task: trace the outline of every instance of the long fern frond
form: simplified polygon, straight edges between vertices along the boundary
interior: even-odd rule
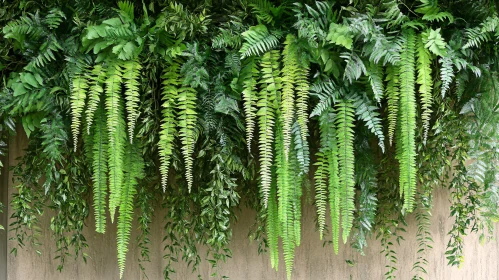
[[[117,229],[117,240],[118,262],[120,273],[120,279],[122,279],[126,261],[126,255],[128,251],[128,246],[132,227],[134,204],[134,198],[137,192],[138,179],[144,178],[144,162],[138,146],[137,143],[127,145],[124,161],[125,169],[125,178],[122,190],[120,196],[119,215]]]
[[[400,188],[400,193],[404,198],[404,202],[403,211],[412,212],[416,187],[416,146],[415,142],[416,120],[415,78],[415,51],[416,37],[414,31],[409,29],[403,32],[404,43],[402,49],[400,71],[400,111],[399,126],[400,128],[399,139],[397,139],[397,158],[400,164],[400,176],[399,180]]]
[[[392,145],[396,127],[397,123],[397,119],[399,107],[399,74],[398,67],[390,65],[387,68],[386,82],[387,80],[386,92],[388,107],[388,129],[389,141],[390,145]]]
[[[185,85],[178,89],[177,103],[178,113],[178,120],[179,134],[182,145],[182,153],[184,158],[186,178],[189,192],[190,192],[193,184],[193,176],[192,172],[193,166],[193,156],[195,141],[195,129],[197,118],[197,114],[195,109],[197,97],[197,90]]]
[[[106,76],[106,72],[101,64],[96,64],[91,71],[89,79],[89,89],[88,94],[89,96],[87,105],[86,116],[87,133],[90,134],[90,129],[92,125],[95,112],[100,104],[101,96],[104,91],[103,85]]]
[[[274,142],[274,134],[273,130],[275,123],[276,100],[279,89],[280,91],[279,70],[279,51],[272,51],[264,54],[261,61],[260,66],[261,78],[260,82],[261,86],[261,90],[259,93],[257,105],[259,109],[257,113],[260,131],[259,136],[260,164],[261,186],[261,191],[263,196],[265,207],[267,205],[271,181],[271,168],[273,160],[273,152],[272,145]]]
[[[341,209],[342,230],[343,242],[346,243],[353,224],[353,213],[355,209],[354,198],[355,194],[354,187],[355,182],[354,177],[354,150],[353,146],[354,134],[354,112],[353,103],[343,100],[336,105],[336,117],[335,122],[337,129],[338,152],[339,174],[339,189]]]
[[[294,116],[295,108],[295,90],[296,74],[298,66],[297,65],[298,61],[295,43],[296,37],[290,34],[286,37],[285,46],[282,54],[283,58],[282,83],[283,84],[280,101],[282,118],[281,122],[283,126],[282,130],[283,134],[284,148],[284,152],[286,160],[288,159],[289,149],[291,142],[291,128]]]
[[[76,151],[78,143],[78,138],[79,130],[81,123],[81,116],[85,105],[88,87],[88,77],[83,73],[78,73],[72,78],[71,97],[71,106],[72,120],[71,125],[73,136],[74,147],[74,151]]]
[[[164,192],[168,182],[168,176],[171,156],[173,152],[173,142],[176,129],[175,108],[175,103],[178,93],[178,87],[181,83],[179,74],[180,68],[180,64],[174,61],[170,66],[165,69],[162,78],[162,118],[159,143],[158,142],[160,161],[161,184]]]
[[[133,141],[135,126],[139,114],[138,109],[139,104],[140,100],[139,95],[139,87],[140,83],[139,81],[140,71],[142,67],[137,60],[132,60],[124,62],[123,69],[123,77],[125,88],[126,109],[127,113],[129,139],[132,144]]]
[[[114,220],[114,216],[116,208],[119,204],[120,200],[120,193],[123,181],[123,167],[124,141],[126,141],[125,129],[125,125],[123,117],[123,103],[121,99],[121,68],[116,64],[110,64],[107,70],[105,83],[106,85],[105,93],[106,95],[105,106],[107,117],[107,123],[109,142],[109,161],[109,185],[110,193],[109,206],[112,223]]]
[[[432,97],[433,83],[431,73],[431,56],[429,52],[425,47],[421,36],[418,36],[417,43],[417,67],[418,73],[416,82],[420,85],[419,90],[422,107],[422,111],[423,111],[421,116],[423,124],[424,131],[423,142],[426,143],[429,128],[429,124],[432,111],[431,107],[433,99]]]
[[[93,192],[95,215],[96,231],[100,233],[104,233],[106,228],[106,214],[105,212],[106,208],[107,184],[107,168],[108,140],[106,136],[106,124],[104,110],[99,108],[96,113],[95,128],[93,131],[93,143],[92,156],[93,160],[92,162],[93,172],[92,176],[93,182]]]
[[[258,100],[256,87],[257,85],[258,74],[257,62],[255,57],[248,58],[248,62],[241,72],[244,73],[243,78],[243,89],[242,94],[244,102],[244,108],[246,123],[246,143],[249,151],[251,151],[251,144],[253,137],[255,127],[255,123],[257,107],[257,100]]]

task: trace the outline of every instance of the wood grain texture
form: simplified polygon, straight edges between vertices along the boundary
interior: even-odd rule
[[[49,216],[44,216],[42,225],[43,233],[41,240],[44,245],[40,248],[44,255],[38,257],[33,250],[21,250],[16,258],[11,254],[8,259],[8,280],[33,280],[37,279],[58,280],[81,280],[85,279],[106,280],[118,279],[119,275],[116,257],[116,225],[110,224],[105,235],[94,232],[94,220],[92,216],[85,223],[90,226],[84,231],[90,248],[86,251],[90,258],[87,264],[69,258],[61,274],[56,269],[58,262],[54,258],[54,243],[48,228]],[[332,245],[323,245],[315,228],[315,208],[308,203],[304,205],[302,229],[302,244],[297,250],[293,279],[384,279],[386,260],[380,253],[381,248],[378,240],[370,240],[365,256],[361,256],[347,245],[341,245],[339,255],[334,255]],[[448,240],[447,232],[451,229],[453,220],[449,216],[448,190],[440,189],[435,191],[431,231],[434,240],[433,249],[427,257],[430,264],[425,279],[452,280],[492,280],[499,279],[499,245],[494,241],[481,247],[475,234],[465,238],[465,263],[461,269],[447,266],[444,254]],[[248,240],[248,232],[254,222],[255,212],[243,208],[238,215],[240,220],[233,226],[233,239],[231,243],[233,258],[218,267],[219,274],[227,276],[231,279],[285,279],[284,262],[281,255],[279,271],[271,269],[268,255],[258,255],[256,243]],[[408,220],[409,225],[405,239],[399,246],[395,246],[398,259],[397,279],[412,279],[412,266],[417,257],[416,224],[414,217],[409,215]],[[158,211],[153,221],[151,231],[152,235],[150,249],[151,262],[145,264],[148,280],[162,279],[162,272],[165,262],[162,257],[163,217],[165,213]],[[146,279],[142,276],[138,266],[139,250],[134,242],[138,231],[133,231],[131,239],[131,248],[127,256],[127,265],[123,279],[127,280]],[[206,280],[214,271],[205,260],[197,273],[192,274],[185,265],[178,265],[176,279],[197,279],[198,273]],[[11,164],[15,164],[15,159],[22,154],[22,149],[28,143],[21,130],[12,142],[9,157]],[[344,260],[354,260],[355,266],[349,266]],[[9,196],[14,191],[9,177]],[[9,241],[8,250],[14,245],[13,241]],[[493,234],[498,238],[498,230]]]

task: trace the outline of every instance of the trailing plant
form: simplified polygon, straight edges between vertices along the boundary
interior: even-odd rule
[[[393,279],[397,260],[393,244],[402,240],[407,214],[416,214],[418,249],[413,267],[415,280],[424,277],[432,241],[429,228],[433,189],[443,186],[449,189],[453,222],[446,255],[451,265],[462,265],[464,253],[463,235],[478,231],[483,242],[489,240],[498,216],[497,163],[498,62],[495,43],[499,24],[496,3],[488,1],[379,1],[226,1],[118,1],[69,1],[67,5],[75,9],[60,8],[59,1],[11,1],[0,8],[2,35],[0,39],[0,156],[13,130],[28,136],[27,151],[13,168],[16,187],[11,203],[13,221],[6,229],[15,232],[13,253],[28,244],[38,245],[39,218],[46,206],[54,210],[51,225],[61,270],[68,255],[87,257],[84,252],[87,244],[82,234],[89,208],[93,204],[96,232],[106,232],[108,213],[113,223],[118,211],[117,254],[120,276],[124,276],[133,218],[138,217],[140,258],[139,266],[145,274],[144,262],[150,261],[150,226],[156,207],[166,208],[163,277],[172,278],[174,263],[183,259],[194,271],[205,258],[218,276],[218,263],[231,257],[232,222],[238,218],[234,210],[242,200],[258,214],[250,237],[258,240],[259,252],[270,251],[271,266],[278,270],[281,249],[288,278],[292,276],[296,249],[301,242],[302,203],[313,203],[317,209],[317,227],[321,240],[329,233],[334,252],[338,254],[340,236],[362,254],[372,233],[376,233],[388,261],[386,278]],[[314,195],[309,195],[310,176],[314,176]],[[199,245],[208,247],[206,257],[201,258]],[[331,222],[325,222],[329,208]]]

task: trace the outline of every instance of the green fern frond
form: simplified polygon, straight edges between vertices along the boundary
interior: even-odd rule
[[[417,67],[418,73],[416,82],[420,85],[419,90],[422,107],[422,112],[421,116],[423,124],[424,132],[423,142],[426,143],[429,128],[429,124],[432,111],[431,107],[433,99],[432,94],[433,86],[433,82],[431,74],[431,56],[429,52],[424,45],[423,38],[419,35],[417,42]]]
[[[76,151],[78,143],[78,136],[81,123],[81,116],[85,105],[88,87],[88,79],[84,73],[77,73],[72,79],[71,94],[70,98],[71,102],[71,106],[72,120],[71,125],[73,136],[74,147],[74,151]]]
[[[106,215],[105,211],[106,207],[107,185],[107,174],[108,140],[106,134],[106,124],[104,110],[99,108],[96,113],[95,128],[93,131],[93,137],[92,162],[93,172],[92,176],[93,182],[93,193],[95,213],[96,231],[100,233],[105,233],[106,225]]]
[[[256,103],[258,98],[256,89],[257,85],[258,71],[256,58],[252,57],[248,58],[248,62],[241,72],[241,75],[243,79],[243,89],[242,94],[244,102],[244,108],[246,123],[246,143],[249,151],[251,151],[251,144],[253,137],[255,126],[256,113],[257,109]]]
[[[328,168],[327,170],[329,179],[329,183],[328,187],[329,191],[329,200],[331,221],[332,235],[333,246],[335,254],[338,254],[339,248],[340,222],[342,194],[343,195],[340,185],[339,171],[338,154],[339,150],[336,142],[333,138],[330,144],[330,149],[327,156],[328,160]],[[333,136],[336,136],[336,131],[333,126],[332,131]]]
[[[354,134],[354,108],[352,103],[343,99],[336,106],[336,117],[335,122],[337,129],[337,133],[339,173],[339,189],[341,209],[342,231],[343,242],[346,243],[353,224],[353,213],[355,209],[355,205],[354,201],[355,193],[354,187],[355,183],[354,176],[354,150],[353,146]]]
[[[92,125],[93,121],[94,115],[100,103],[102,93],[104,92],[103,85],[106,76],[106,72],[102,65],[99,64],[94,66],[90,74],[89,79],[88,103],[87,104],[86,117],[87,133],[90,134],[90,129]]]
[[[310,88],[310,95],[319,97],[319,101],[313,109],[309,117],[320,116],[328,109],[340,98],[342,93],[332,80],[328,80],[318,83],[314,83]]]
[[[325,227],[326,210],[327,200],[327,175],[328,168],[327,157],[321,151],[316,154],[316,163],[313,164],[317,166],[316,171],[314,175],[315,187],[316,196],[315,197],[315,202],[317,209],[317,214],[318,228],[321,240],[323,239],[323,235]]]
[[[128,246],[132,227],[134,204],[134,198],[137,192],[136,188],[139,180],[144,178],[144,162],[138,146],[137,143],[127,145],[124,161],[125,170],[124,177],[124,182],[120,196],[119,215],[117,229],[117,242],[118,262],[120,273],[120,279],[122,278],[126,261],[126,255],[128,251]]]
[[[303,60],[298,64],[298,68],[296,72],[296,89],[295,87],[296,95],[296,107],[297,121],[300,127],[302,141],[306,142],[308,134],[308,110],[309,96],[310,86],[308,78],[310,69],[309,61]]]
[[[354,109],[355,107],[355,112],[359,119],[363,120],[367,128],[378,138],[379,142],[378,144],[384,154],[385,150],[383,128],[379,112],[377,112],[378,107],[374,106],[369,98],[364,93],[362,96],[357,94],[351,94],[350,99],[353,103]]]
[[[274,179],[271,184],[269,199],[267,211],[267,215],[266,224],[268,244],[270,252],[271,264],[272,268],[278,270],[279,258],[279,231],[280,225],[278,216],[277,193],[277,186]]]
[[[243,59],[253,55],[257,56],[265,53],[273,49],[279,44],[279,40],[282,35],[278,32],[270,33],[265,25],[259,25],[251,27],[246,31],[241,34],[245,41],[242,46],[240,50],[242,60]]]
[[[362,75],[367,73],[367,70],[362,60],[356,53],[352,51],[353,52],[345,52],[340,55],[340,57],[344,59],[346,63],[344,74],[344,79],[348,80],[349,83],[352,83],[354,81],[358,80],[361,76]]]
[[[107,123],[109,142],[109,186],[110,192],[109,207],[111,215],[111,220],[113,223],[116,207],[119,205],[120,193],[123,181],[123,167],[124,141],[126,141],[125,128],[121,96],[121,68],[116,64],[110,64],[107,70],[105,85],[106,83],[105,94],[106,98],[105,103],[105,107],[107,115]]]
[[[160,162],[161,184],[164,192],[168,182],[168,177],[170,161],[173,151],[173,142],[176,129],[175,108],[175,103],[178,93],[178,87],[181,83],[180,78],[180,64],[177,62],[173,62],[170,66],[165,69],[162,78],[162,118],[159,143],[158,144],[159,148]]]
[[[184,157],[186,178],[189,192],[191,191],[193,180],[193,176],[192,172],[193,166],[193,156],[195,141],[195,130],[197,118],[196,108],[197,92],[195,89],[187,86],[183,86],[178,89],[177,101],[178,115],[178,122],[179,134],[182,145],[182,153]]]
[[[447,56],[439,59],[440,64],[441,62],[440,74],[442,82],[441,91],[442,97],[445,97],[445,95],[449,89],[455,75],[453,67],[454,67],[454,63],[452,60],[451,56]]]
[[[447,44],[440,33],[440,28],[436,29],[437,30],[429,29],[421,34],[421,39],[424,43],[424,46],[435,55],[443,57],[447,55]]]
[[[384,91],[383,82],[383,69],[381,65],[379,64],[375,64],[374,62],[370,62],[369,65],[366,70],[367,70],[367,75],[369,79],[374,96],[377,102],[380,103],[381,99],[383,96]]]
[[[299,164],[299,175],[308,174],[310,162],[310,156],[309,145],[307,141],[303,141],[302,133],[297,121],[293,124],[292,131],[294,142],[294,146],[295,154]]]
[[[416,120],[415,78],[415,54],[416,36],[413,29],[403,31],[404,42],[401,55],[400,76],[400,113],[399,124],[400,132],[397,141],[397,158],[400,164],[400,176],[399,181],[400,189],[400,193],[404,198],[403,211],[411,212],[413,208],[416,185],[416,146],[415,142]]]
[[[399,107],[399,75],[398,68],[391,65],[387,66],[387,73],[385,81],[387,81],[386,92],[388,106],[388,123],[389,121],[388,127],[389,141],[390,145],[392,145],[396,127]]]
[[[483,43],[490,41],[491,39],[490,33],[497,32],[499,25],[499,17],[496,15],[492,16],[488,16],[479,26],[472,28],[466,29],[465,36],[468,42],[462,48],[465,49],[472,47],[479,47]],[[494,34],[496,36],[498,35]]]
[[[140,100],[139,95],[139,86],[140,84],[139,79],[141,67],[140,63],[136,60],[131,60],[123,63],[123,77],[125,88],[126,109],[127,113],[129,139],[132,144],[133,141],[135,126],[139,114],[138,109],[138,104]]]
[[[257,105],[258,109],[257,115],[260,129],[259,136],[260,162],[261,190],[266,208],[267,205],[271,180],[271,169],[273,158],[272,144],[274,143],[274,134],[273,130],[275,123],[276,98],[280,89],[279,72],[279,51],[272,51],[264,54],[261,60],[260,66],[261,78],[260,82],[261,86],[261,91],[259,92]]]
[[[283,86],[281,93],[280,103],[281,107],[280,108],[282,120],[281,119],[283,133],[284,149],[284,153],[286,160],[288,159],[289,149],[291,142],[291,128],[295,111],[295,87],[298,58],[297,50],[295,44],[296,37],[290,34],[286,37],[285,46],[282,54],[283,58],[282,81]]]

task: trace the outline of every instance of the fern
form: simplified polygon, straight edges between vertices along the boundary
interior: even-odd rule
[[[195,109],[196,105],[197,94],[196,90],[190,87],[183,86],[178,89],[177,101],[178,117],[179,136],[182,144],[182,153],[184,157],[186,178],[189,192],[191,191],[193,180],[192,167],[193,169],[193,159],[192,157],[194,150],[195,139],[196,113]]]
[[[306,142],[308,134],[308,112],[309,94],[310,86],[308,78],[310,67],[308,60],[302,58],[298,64],[298,68],[296,74],[296,87],[295,89],[297,98],[296,101],[296,107],[297,121],[300,127],[302,141]]]
[[[261,190],[266,208],[267,205],[271,180],[271,175],[270,168],[272,165],[273,158],[272,145],[274,141],[274,135],[273,130],[275,123],[276,97],[280,89],[279,70],[279,51],[272,51],[264,54],[261,60],[260,67],[261,65],[261,78],[260,82],[261,86],[261,91],[259,92],[257,105],[259,109],[258,108],[257,116],[259,120],[259,126],[260,130],[259,135],[260,163],[261,186]]]
[[[314,83],[310,88],[310,94],[319,98],[319,101],[313,109],[309,117],[320,116],[325,111],[332,106],[332,104],[336,102],[342,95],[341,88],[338,88],[335,83],[331,80],[327,80],[319,83]]]
[[[273,49],[278,45],[281,34],[280,32],[270,33],[265,25],[259,25],[251,27],[246,31],[241,34],[245,41],[240,50],[242,60],[243,59],[250,56],[257,56],[265,53]]]
[[[113,223],[116,207],[119,205],[120,193],[122,187],[123,177],[123,163],[124,143],[126,136],[124,133],[125,127],[122,108],[123,104],[120,96],[121,92],[121,68],[116,64],[110,64],[107,70],[105,83],[106,85],[105,93],[106,95],[105,106],[107,114],[107,123],[109,142],[109,161],[109,184],[110,194],[109,207],[111,215],[111,220]]]
[[[354,151],[353,147],[354,133],[353,129],[354,125],[354,112],[353,103],[343,100],[336,105],[336,117],[335,122],[337,129],[338,152],[339,174],[339,188],[338,192],[340,196],[342,228],[343,232],[343,241],[345,244],[347,240],[352,227],[353,219],[353,212],[355,209],[354,198],[355,194],[354,187]]]
[[[442,82],[441,90],[442,98],[446,96],[445,95],[449,89],[454,77],[454,70],[453,68],[454,64],[450,55],[439,59],[440,64],[441,62],[440,74]]]
[[[400,113],[399,124],[400,132],[397,141],[397,158],[400,164],[400,176],[399,181],[400,189],[400,193],[404,198],[404,202],[403,211],[411,212],[413,207],[416,187],[416,148],[415,141],[416,119],[415,80],[415,49],[416,37],[413,30],[404,30],[403,35],[404,42],[401,55],[400,76]]]
[[[278,270],[279,256],[279,233],[280,225],[278,216],[277,195],[277,185],[273,179],[270,189],[266,223],[268,239],[268,244],[270,252],[271,264],[272,268]]]
[[[483,43],[487,42],[491,40],[489,33],[496,32],[499,26],[499,17],[496,15],[492,16],[488,16],[478,27],[470,28],[466,30],[465,35],[467,42],[462,48],[465,49],[472,47],[479,47]],[[496,36],[498,34],[493,34]]]
[[[314,176],[316,196],[315,197],[315,202],[317,209],[317,215],[318,227],[320,238],[322,241],[325,227],[326,212],[327,198],[327,183],[328,167],[327,156],[322,152],[318,152],[316,155],[316,162],[313,164],[317,166]]]
[[[123,63],[123,76],[125,88],[126,109],[127,113],[129,139],[131,143],[133,142],[134,132],[135,126],[139,113],[137,109],[139,105],[140,98],[139,97],[139,79],[140,71],[142,67],[137,60],[131,60]]]
[[[339,175],[338,156],[338,149],[336,139],[332,139],[330,146],[330,150],[328,153],[328,171],[329,183],[328,187],[329,191],[329,199],[332,233],[333,247],[336,255],[338,254],[339,248],[340,218],[341,208],[342,191],[340,187]],[[332,137],[336,136],[336,130],[332,127]]]
[[[366,69],[367,71],[367,75],[369,79],[374,96],[377,102],[380,103],[381,99],[383,96],[384,89],[383,86],[383,69],[381,65],[370,62],[368,68]]]
[[[178,62],[173,62],[164,72],[162,78],[162,118],[159,143],[158,144],[159,148],[160,162],[161,184],[164,192],[168,182],[168,177],[170,161],[173,151],[173,143],[176,123],[175,114],[175,103],[178,93],[178,87],[180,83],[180,75],[179,77],[180,66]]]
[[[352,83],[354,81],[358,80],[361,76],[362,75],[367,73],[367,70],[362,60],[356,53],[352,51],[353,52],[345,52],[340,55],[341,58],[345,59],[346,64],[344,74],[344,79],[348,80],[349,83]]]
[[[288,159],[289,149],[291,142],[291,128],[295,111],[295,86],[296,78],[298,54],[296,49],[295,42],[296,38],[290,34],[286,37],[285,46],[282,54],[283,56],[282,83],[283,84],[280,101],[282,118],[281,122],[282,124],[284,147],[284,153],[286,160]]]
[[[297,160],[299,164],[299,175],[308,174],[310,162],[310,156],[309,145],[307,141],[303,141],[302,135],[300,127],[296,121],[292,128],[292,132],[294,140],[294,148]]]
[[[421,101],[423,111],[421,115],[424,131],[423,142],[426,143],[429,128],[429,124],[432,111],[431,109],[432,101],[432,91],[433,83],[431,73],[431,58],[430,54],[424,45],[423,38],[418,36],[417,43],[417,67],[418,73],[416,83],[420,85],[419,90]]]
[[[258,75],[257,62],[255,58],[249,58],[248,62],[242,71],[243,83],[243,89],[242,94],[244,102],[244,109],[246,120],[246,143],[249,151],[251,151],[251,144],[253,137],[255,126],[257,96],[256,88]]]
[[[95,124],[95,128],[93,131],[93,143],[92,158],[93,172],[92,176],[93,182],[93,193],[95,213],[96,231],[100,233],[105,233],[106,225],[106,215],[105,211],[106,207],[107,183],[107,170],[108,140],[105,134],[106,124],[104,112],[102,109],[98,109]]]
[[[85,105],[88,87],[88,79],[83,73],[79,73],[72,78],[71,97],[71,106],[72,120],[71,125],[73,136],[74,147],[74,151],[76,151],[78,143],[78,138],[79,130],[81,123],[81,117],[83,109]]]
[[[385,150],[383,129],[381,122],[380,114],[376,111],[378,108],[372,104],[371,100],[364,94],[361,96],[357,94],[353,94],[350,99],[353,103],[354,109],[355,107],[355,112],[359,119],[363,120],[365,123],[367,128],[378,138],[379,142],[378,144],[384,154]]]
[[[392,145],[393,139],[395,132],[397,121],[398,112],[399,106],[399,73],[398,68],[390,65],[387,68],[387,72],[386,79],[387,83],[386,92],[388,107],[388,129],[389,139],[390,145]]]
[[[85,113],[86,117],[87,133],[90,134],[90,129],[92,125],[93,121],[94,115],[99,105],[101,98],[102,93],[104,92],[103,85],[106,74],[105,70],[103,69],[102,65],[99,64],[94,66],[90,74],[89,79],[89,85],[87,109]]]
[[[124,160],[125,171],[124,176],[125,179],[120,196],[119,215],[117,229],[117,240],[118,262],[120,273],[120,279],[122,278],[125,266],[126,259],[126,255],[128,251],[128,244],[130,239],[130,235],[132,227],[134,204],[134,198],[137,192],[136,188],[138,183],[138,179],[144,179],[144,162],[137,144],[137,143],[133,144],[128,144]]]

